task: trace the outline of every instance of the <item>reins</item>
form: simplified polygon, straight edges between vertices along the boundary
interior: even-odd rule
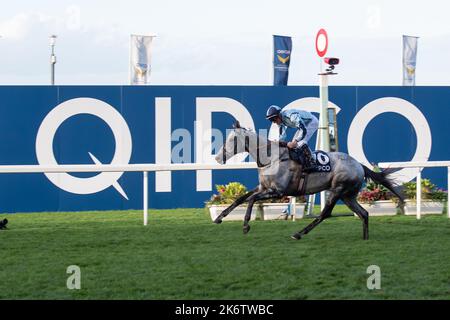
[[[226,146],[226,138],[223,144],[223,153],[222,155],[223,159],[223,163],[226,163],[227,157],[230,156],[231,157],[238,154],[238,139],[244,139],[244,151],[250,153],[250,137],[247,135],[243,136],[241,135],[237,136],[237,134],[233,139],[233,153],[228,152]],[[267,142],[263,144],[260,143],[260,136],[256,133],[256,162],[258,167],[261,168],[266,167],[272,164],[271,158],[268,163],[264,164],[260,161],[260,151],[263,147],[267,149],[267,157],[271,157],[272,146],[277,144],[274,142],[269,141],[271,140],[266,140]],[[279,142],[278,147],[281,148],[287,148],[287,146],[280,143]],[[283,159],[277,159],[282,162],[289,160],[289,157]]]

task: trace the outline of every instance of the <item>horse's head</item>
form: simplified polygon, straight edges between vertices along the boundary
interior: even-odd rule
[[[233,127],[233,130],[230,130],[223,145],[220,149],[215,158],[216,161],[221,164],[225,164],[228,160],[238,154],[244,153],[248,152],[253,160],[257,162],[258,166],[265,166],[271,163],[273,159],[278,159],[280,152],[278,143],[273,144],[264,136],[257,134],[254,130],[246,128],[240,126],[239,122],[236,122]],[[243,158],[234,158],[238,161],[243,161],[247,155],[243,155]]]
[[[245,138],[247,129],[241,127],[237,120],[233,126],[233,130],[231,130],[225,140],[223,145],[217,154],[215,158],[216,161],[221,164],[225,164],[228,160],[237,154],[247,151],[245,145]]]

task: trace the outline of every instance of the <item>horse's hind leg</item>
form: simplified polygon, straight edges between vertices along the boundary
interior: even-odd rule
[[[302,236],[307,234],[308,233],[325,219],[331,216],[332,211],[335,205],[339,198],[339,196],[334,193],[330,193],[324,208],[321,213],[319,217],[318,217],[312,222],[310,224],[300,231],[290,237],[296,240],[300,240]]]
[[[363,238],[364,240],[368,240],[368,224],[369,216],[367,211],[357,202],[356,198],[356,194],[355,196],[343,198],[344,203],[354,212],[357,214],[362,221],[363,225]]]
[[[251,216],[253,206],[256,201],[260,200],[274,198],[278,198],[282,196],[277,192],[275,192],[270,190],[266,190],[252,195],[248,198],[248,205],[245,217],[244,216],[244,221],[243,230],[244,234],[248,233],[250,231],[250,227],[249,223]]]

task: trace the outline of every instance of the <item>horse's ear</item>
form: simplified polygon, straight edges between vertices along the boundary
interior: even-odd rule
[[[235,121],[234,125],[233,123],[233,128],[236,129],[241,128],[239,121]]]

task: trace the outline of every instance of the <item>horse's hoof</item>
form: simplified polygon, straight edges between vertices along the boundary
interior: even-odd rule
[[[250,231],[250,225],[246,225],[248,226],[244,226],[243,229],[243,233],[246,234]]]
[[[218,219],[217,217],[214,221],[215,224],[221,224],[222,223],[222,219],[218,217]]]
[[[6,224],[7,226],[8,220],[5,218],[4,220],[0,221],[0,230],[3,229],[7,229]]]
[[[295,240],[300,240],[302,238],[301,234],[297,233],[296,233],[290,237]]]

